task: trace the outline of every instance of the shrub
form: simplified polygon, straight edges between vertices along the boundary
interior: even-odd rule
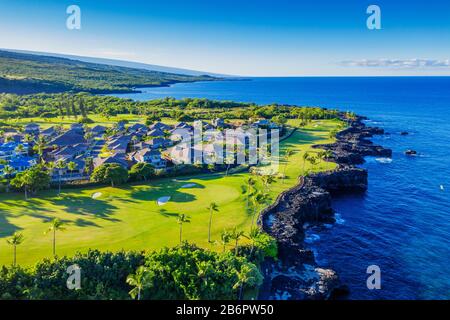
[[[128,171],[120,165],[115,163],[107,163],[109,164],[104,164],[94,169],[94,170],[91,176],[91,181],[95,182],[106,183],[110,183],[113,188],[115,184],[116,185],[125,183],[128,179]]]
[[[58,299],[129,299],[128,293],[130,289],[125,280],[127,276],[144,262],[144,254],[132,251],[113,253],[90,250],[84,254],[78,253],[73,257],[69,258],[65,257],[53,259],[45,259],[39,262],[33,267],[25,269],[18,267],[3,267],[0,271],[0,299],[45,299],[49,300]],[[69,290],[66,285],[68,275],[67,268],[75,264],[81,268],[81,290]]]
[[[236,299],[240,289],[239,280],[240,273],[248,269],[252,273],[248,275],[249,282],[243,284],[246,289],[258,287],[262,282],[262,276],[256,266],[243,257],[235,256],[232,252],[218,253],[199,248],[194,245],[184,244],[174,248],[166,248],[160,251],[150,253],[146,256],[145,263],[146,270],[145,287],[143,294],[143,299]]]
[[[146,163],[138,163],[134,165],[133,165],[129,172],[130,178],[130,179],[135,181],[137,180],[141,181],[143,180],[145,181],[155,174],[155,170],[154,169],[150,164]]]
[[[87,117],[82,117],[84,118],[81,118],[78,122],[82,124],[91,124],[95,123],[95,121]]]

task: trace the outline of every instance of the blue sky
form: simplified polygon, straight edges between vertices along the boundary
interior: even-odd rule
[[[450,0],[407,1],[376,1],[354,0],[339,1],[323,0],[308,1],[264,0],[150,0],[146,1],[90,0],[75,1],[55,0],[1,0],[0,5],[0,47],[81,55],[126,60],[228,74],[264,76],[339,75],[450,75]],[[66,8],[74,3],[81,8],[81,30],[67,30],[66,25]],[[369,30],[366,26],[366,8],[374,3],[381,8],[381,30]]]

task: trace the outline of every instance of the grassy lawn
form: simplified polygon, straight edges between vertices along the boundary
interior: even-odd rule
[[[220,174],[186,177],[178,179],[167,178],[154,180],[146,184],[124,186],[116,188],[108,187],[64,190],[62,196],[58,197],[55,190],[40,192],[36,197],[24,202],[23,194],[0,194],[0,264],[10,264],[12,260],[12,247],[6,243],[6,238],[18,230],[24,234],[25,240],[18,248],[17,258],[19,264],[27,265],[45,257],[51,257],[51,234],[43,235],[48,226],[47,222],[56,217],[66,222],[66,231],[57,233],[57,255],[71,255],[76,251],[82,251],[92,248],[114,251],[124,249],[146,250],[176,245],[179,240],[179,228],[176,219],[178,213],[184,213],[190,216],[191,222],[183,225],[183,238],[204,247],[210,247],[215,250],[222,250],[220,245],[208,244],[207,239],[209,211],[205,208],[213,201],[219,205],[219,212],[213,216],[212,240],[219,240],[221,231],[225,228],[239,227],[248,233],[252,218],[251,213],[246,210],[246,196],[242,191],[250,174],[242,173],[228,176]],[[329,132],[340,124],[337,120],[320,120],[312,123],[296,132],[289,138],[282,142],[280,149],[281,156],[288,147],[295,152],[289,159],[286,166],[286,180],[279,179],[270,187],[270,196],[272,200],[281,192],[295,185],[303,167],[302,155],[305,150],[309,150],[313,144],[330,142]],[[318,170],[331,169],[335,164],[322,162],[313,169]],[[170,202],[162,206],[157,206],[157,199],[164,196],[171,196]],[[188,183],[196,183],[194,188],[181,188]],[[103,195],[93,200],[92,195],[99,192]],[[296,125],[296,121],[291,121],[289,125]],[[282,161],[280,170],[285,169]]]

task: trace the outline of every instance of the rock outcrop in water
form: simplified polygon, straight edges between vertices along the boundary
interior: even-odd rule
[[[306,224],[329,223],[334,222],[334,214],[331,204],[332,194],[346,192],[364,192],[368,185],[368,174],[366,170],[354,166],[363,163],[365,156],[391,157],[393,151],[374,144],[367,139],[374,135],[383,134],[384,129],[366,127],[361,116],[354,121],[350,123],[348,128],[338,133],[336,142],[332,144],[314,146],[318,148],[332,151],[333,157],[327,160],[338,163],[338,168],[333,171],[317,173],[301,179],[297,186],[281,194],[277,199],[274,204],[264,210],[260,216],[259,222],[263,229],[277,240],[279,249],[278,261],[266,260],[261,267],[266,278],[260,290],[260,299],[329,299],[338,291],[345,291],[345,287],[340,284],[338,276],[334,270],[321,268],[316,264],[313,252],[304,245],[304,228]]]

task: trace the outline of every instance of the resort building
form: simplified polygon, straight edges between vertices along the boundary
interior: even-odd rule
[[[24,128],[24,133],[27,134],[34,135],[38,135],[40,131],[40,126],[38,124],[34,123],[28,123]]]
[[[144,163],[142,162],[148,163],[157,169],[162,169],[166,167],[166,160],[162,158],[161,153],[160,151],[147,148],[135,152],[130,155],[130,160],[137,161],[135,162]]]

